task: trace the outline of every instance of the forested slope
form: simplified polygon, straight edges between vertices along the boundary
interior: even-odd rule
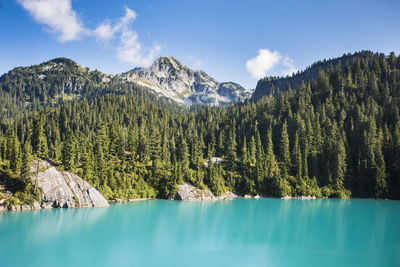
[[[305,70],[291,76],[283,77],[266,77],[259,80],[256,87],[255,91],[252,96],[252,100],[257,100],[265,96],[274,95],[274,96],[278,95],[280,91],[285,91],[289,89],[295,89],[303,83],[314,82],[319,78],[320,71],[331,72],[335,69],[343,71],[347,68],[349,68],[354,65],[354,63],[362,58],[362,64],[366,64],[370,67],[378,68],[379,63],[376,61],[382,60],[386,56],[383,54],[375,54],[370,51],[363,51],[352,54],[346,54],[341,57],[327,60],[325,59],[314,63],[305,69]],[[395,60],[395,56],[393,53],[389,56]]]
[[[76,101],[22,115],[2,125],[2,133],[0,137],[0,157],[3,163],[3,168],[16,177],[29,177],[23,167],[29,155],[47,157],[59,163],[61,167],[79,174],[102,192],[107,199],[157,196],[161,198],[174,197],[178,184],[188,181],[199,187],[208,187],[218,196],[228,189],[241,194],[261,194],[265,196],[310,195],[321,197],[363,197],[400,199],[400,59],[391,54],[388,58],[376,53],[371,58],[362,54],[356,56],[353,63],[342,68],[330,68],[326,71],[320,71],[316,81],[302,84],[296,88],[265,97],[256,102],[248,102],[227,107],[196,107],[191,110],[182,109],[162,100],[137,94],[99,96],[92,101]],[[223,157],[223,164],[209,164],[206,168],[204,162],[213,157]],[[24,178],[26,186],[25,192],[30,192],[29,179]]]
[[[85,100],[90,101],[101,95],[111,94],[115,95],[124,94],[145,94],[149,97],[155,97],[154,93],[134,83],[126,81],[115,75],[109,75],[83,67],[71,60],[66,58],[57,58],[38,65],[26,67],[18,67],[1,76],[0,79],[0,122],[9,119],[23,112],[30,111],[35,111],[40,108],[57,106],[66,102]]]

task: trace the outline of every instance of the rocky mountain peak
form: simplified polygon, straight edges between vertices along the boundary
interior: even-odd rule
[[[203,71],[195,71],[188,67],[172,56],[167,57],[158,57],[149,68],[136,68],[126,73],[121,74],[120,77],[127,80],[148,88],[163,96],[171,99],[177,102],[188,105],[197,104],[226,105],[244,100],[250,96],[250,92],[246,91],[243,87],[235,83],[221,83],[209,76]]]
[[[164,67],[172,68],[177,69],[183,69],[187,68],[185,65],[173,57],[171,56],[167,56],[169,57],[159,57],[155,60],[150,68],[154,71],[156,71],[161,68]]]
[[[45,99],[50,102],[58,102],[86,96],[98,90],[98,85],[106,91],[118,90],[114,84],[122,85],[134,83],[159,95],[185,105],[199,104],[220,105],[226,105],[242,101],[250,97],[250,91],[246,90],[238,84],[230,82],[220,82],[211,77],[203,71],[196,71],[188,67],[174,57],[158,57],[149,68],[138,67],[118,75],[109,75],[82,66],[70,59],[62,57],[53,59],[43,63],[26,67],[17,67],[0,77],[0,87],[6,90],[22,91],[25,95],[20,99],[26,104],[33,103],[33,98]],[[39,95],[30,89],[38,86],[47,90],[41,91]]]

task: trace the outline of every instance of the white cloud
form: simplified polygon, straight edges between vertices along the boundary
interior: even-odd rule
[[[284,70],[281,71],[282,75],[283,76],[290,75],[297,72],[299,70],[295,67],[293,59],[289,58],[288,56],[284,56],[282,60],[282,65],[284,66]]]
[[[162,49],[162,45],[156,44],[150,48],[144,48],[140,42],[137,32],[131,29],[131,25],[138,15],[134,11],[126,6],[124,16],[112,22],[108,19],[104,20],[96,29],[86,29],[79,20],[75,12],[72,8],[71,0],[17,0],[29,13],[38,23],[45,24],[53,33],[57,34],[59,40],[62,42],[78,40],[83,34],[94,37],[99,40],[106,42],[118,35],[118,43],[115,49],[118,60],[122,63],[128,63],[137,66],[141,66],[145,67],[149,66]]]
[[[158,44],[154,45],[154,47],[149,50],[147,55],[143,55],[142,46],[138,40],[138,34],[134,31],[127,29],[123,29],[122,32],[120,45],[117,49],[117,57],[121,63],[128,63],[139,66],[147,67],[151,65],[155,57],[158,55],[162,48],[162,46]]]
[[[203,61],[201,60],[196,60],[194,64],[194,67],[198,69],[202,67],[203,65]]]
[[[97,38],[101,40],[105,41],[109,40],[114,36],[115,32],[114,28],[108,23],[103,23],[97,27],[93,32],[93,33],[95,36]]]
[[[125,7],[125,16],[118,19],[116,23],[113,26],[110,20],[106,20],[96,28],[93,32],[94,36],[99,39],[103,41],[107,41],[113,38],[116,33],[120,31],[122,30],[120,29],[126,28],[135,20],[137,16],[135,12],[127,7]]]
[[[285,76],[293,73],[297,71],[297,70],[292,59],[287,56],[283,56],[277,51],[273,51],[273,52],[268,49],[260,49],[257,56],[248,60],[246,63],[246,68],[253,78],[258,79],[265,77],[266,75],[273,76]]]
[[[125,15],[119,19],[113,24],[108,20],[107,20],[97,27],[93,32],[96,38],[103,41],[107,41],[111,39],[118,33],[120,34],[119,44],[117,48],[117,56],[118,60],[122,63],[128,63],[134,65],[146,67],[150,66],[155,57],[158,55],[162,48],[162,46],[156,43],[152,48],[146,49],[148,50],[146,55],[144,54],[144,50],[141,43],[139,41],[139,37],[136,31],[133,31],[130,26],[136,18],[137,16],[135,12],[127,7],[125,7]]]
[[[82,34],[86,32],[86,30],[82,25],[72,7],[70,0],[17,0],[20,5],[29,12],[33,19],[39,23],[46,25],[50,31],[58,35],[58,39],[62,42],[71,41],[79,39]]]

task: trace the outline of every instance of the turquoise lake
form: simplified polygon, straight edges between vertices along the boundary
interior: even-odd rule
[[[68,209],[60,209],[6,213],[0,214],[0,266],[260,266],[400,266],[400,201],[363,200],[359,199],[346,200],[328,199],[306,200],[256,199],[236,199],[232,201],[202,202],[182,202],[163,200],[136,202],[124,204],[113,204],[108,208]]]

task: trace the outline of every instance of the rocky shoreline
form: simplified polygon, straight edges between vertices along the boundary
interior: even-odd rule
[[[38,163],[41,170],[33,179],[38,185],[42,192],[41,205],[37,200],[31,205],[23,204],[5,207],[5,199],[0,201],[0,212],[9,211],[16,211],[33,210],[57,208],[70,208],[93,207],[108,207],[110,203],[124,203],[151,200],[156,200],[156,198],[142,198],[123,200],[118,198],[114,200],[105,200],[103,196],[96,189],[92,187],[78,176],[67,172],[58,170],[47,161],[42,161]],[[241,196],[229,191],[220,196],[215,196],[209,189],[200,189],[186,182],[180,185],[176,197],[169,199],[186,202],[204,201],[232,200],[236,198],[253,199],[258,199],[265,197],[258,195],[253,196],[248,194]],[[296,199],[307,200],[314,199],[318,199],[314,196],[285,196],[280,198],[285,200]]]
[[[93,207],[108,207],[109,205],[105,198],[101,195],[99,191],[90,185],[77,175],[69,172],[59,170],[49,161],[43,160],[33,162],[31,169],[33,183],[40,190],[41,202],[35,201],[32,205],[22,204],[14,204],[7,207],[5,205],[6,199],[2,199],[0,203],[0,211],[9,211],[32,210],[58,208],[70,208]],[[6,192],[6,197],[11,198],[12,196],[11,192]]]
[[[219,196],[215,196],[210,190],[206,189],[200,189],[190,184],[185,182],[184,184],[180,185],[179,184],[179,189],[176,197],[175,200],[186,201],[206,201],[227,200],[231,200],[238,197],[238,195],[237,195],[232,192],[228,191],[223,195]]]

